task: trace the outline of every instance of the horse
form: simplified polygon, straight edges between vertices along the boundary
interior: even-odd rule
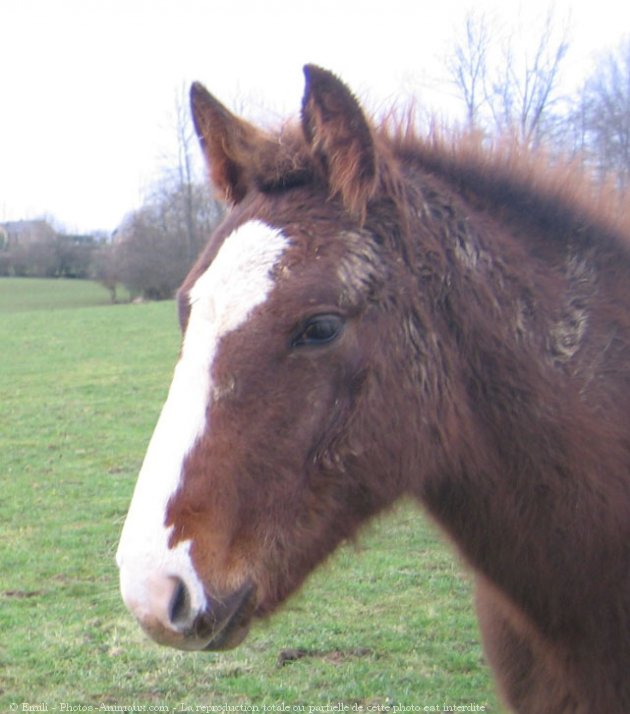
[[[370,118],[346,84],[330,71],[308,64],[300,119],[271,131],[235,115],[197,83],[190,88],[193,120],[215,189],[231,207],[177,293],[183,341],[170,390],[148,448],[116,552],[123,600],[149,636],[159,643],[187,650],[221,650],[239,645],[254,622],[271,614],[339,544],[356,536],[360,526],[404,496],[416,500],[443,531],[472,573],[482,643],[501,697],[515,713],[630,712],[630,232],[610,198],[596,199],[575,172],[507,147],[489,149],[480,140],[448,138],[435,129],[424,135],[407,120]]]

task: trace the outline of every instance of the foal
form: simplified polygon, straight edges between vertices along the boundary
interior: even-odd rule
[[[361,524],[405,494],[417,498],[443,528],[475,574],[478,612],[485,649],[503,697],[516,712],[589,714],[630,712],[630,252],[627,232],[570,186],[566,175],[536,171],[531,161],[486,154],[471,145],[452,146],[399,129],[373,126],[345,85],[328,72],[309,65],[300,125],[269,134],[236,117],[196,83],[191,92],[194,121],[217,191],[233,206],[178,293],[183,342],[171,389],[143,464],[118,551],[123,599],[148,633],[161,643],[186,649],[221,649],[239,644],[253,619],[269,615],[341,541],[352,536]]]

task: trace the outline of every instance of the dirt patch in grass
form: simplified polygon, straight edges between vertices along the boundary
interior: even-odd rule
[[[369,656],[373,654],[372,650],[368,648],[358,647],[343,651],[342,650],[322,651],[294,648],[285,649],[280,652],[277,659],[277,667],[282,667],[300,659],[309,658],[318,658],[335,664],[345,662],[351,659],[365,657]]]
[[[28,590],[9,590],[3,592],[2,595],[5,598],[25,599],[39,596],[45,593],[41,590],[26,591]]]

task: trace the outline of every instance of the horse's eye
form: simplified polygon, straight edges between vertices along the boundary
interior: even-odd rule
[[[291,343],[291,347],[326,345],[336,339],[341,332],[344,325],[343,318],[335,314],[324,314],[314,316],[309,318],[301,325],[292,338]]]

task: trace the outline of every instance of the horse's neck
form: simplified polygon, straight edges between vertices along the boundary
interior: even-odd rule
[[[606,472],[620,474],[620,464],[612,460],[601,439],[594,439],[594,410],[583,398],[590,368],[580,361],[589,349],[587,328],[596,281],[588,261],[568,252],[562,261],[532,257],[532,246],[489,217],[462,220],[463,211],[457,209],[441,232],[448,276],[433,300],[445,350],[451,356],[453,375],[443,375],[445,392],[458,401],[445,407],[459,425],[440,440],[445,451],[443,472],[430,475],[419,487],[420,496],[435,517],[451,535],[471,565],[491,580],[535,621],[561,629],[575,625],[581,611],[572,608],[576,588],[586,593],[594,589],[589,575],[607,538],[601,527],[606,520]]]

